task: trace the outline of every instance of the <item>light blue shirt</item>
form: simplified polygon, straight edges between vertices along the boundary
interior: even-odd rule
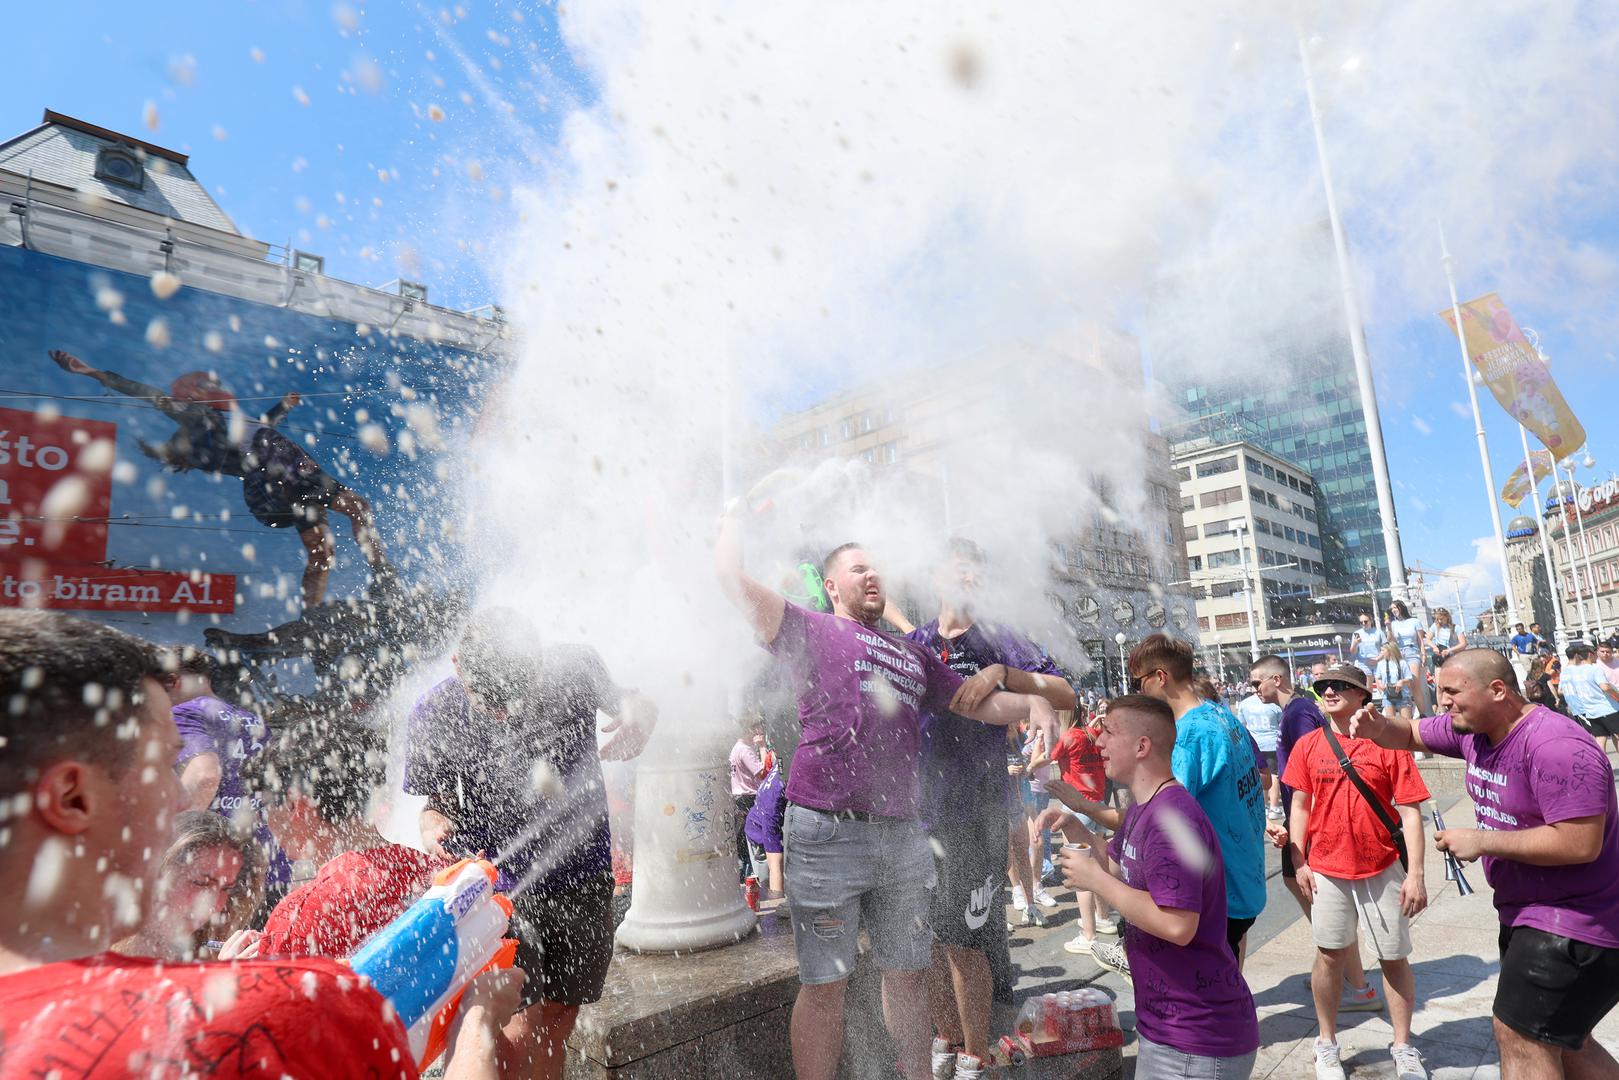
[[[1239,701],[1236,712],[1238,717],[1251,735],[1261,751],[1275,751],[1279,737],[1282,709],[1280,705],[1262,701],[1257,694],[1251,694]]]
[[[1193,795],[1209,819],[1220,842],[1225,875],[1228,917],[1235,919],[1255,918],[1263,910],[1266,897],[1264,870],[1264,812],[1259,770],[1243,726],[1227,708],[1207,701],[1178,718],[1171,766],[1177,780]]]
[[[1420,653],[1418,639],[1422,630],[1420,622],[1415,617],[1402,620],[1391,620],[1389,628],[1397,646],[1403,657],[1409,660],[1417,658]]]
[[[1364,627],[1356,632],[1356,656],[1366,664],[1375,663],[1386,641],[1386,636],[1381,629]]]
[[[1607,676],[1600,663],[1577,665],[1565,665],[1560,682],[1561,692],[1571,712],[1578,717],[1589,719],[1604,717],[1619,710],[1619,706],[1602,689],[1608,682]]]

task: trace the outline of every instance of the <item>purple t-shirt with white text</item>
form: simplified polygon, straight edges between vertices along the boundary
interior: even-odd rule
[[[1259,1035],[1253,998],[1227,942],[1227,902],[1219,844],[1212,825],[1194,797],[1183,787],[1171,784],[1146,801],[1129,807],[1108,851],[1121,868],[1124,882],[1134,889],[1147,891],[1158,907],[1198,912],[1198,926],[1189,944],[1179,947],[1130,923],[1124,939],[1135,994],[1137,1031],[1147,1039],[1186,1054],[1204,1057],[1244,1056],[1259,1046]]]
[[[268,827],[261,799],[249,793],[240,772],[244,761],[259,754],[268,740],[268,727],[258,715],[213,696],[199,696],[172,706],[171,715],[182,740],[182,748],[175,763],[181,767],[199,755],[212,752],[219,759],[220,779],[216,793],[208,809],[230,821],[240,830],[250,829],[270,858],[266,879],[273,884],[284,883],[290,876],[290,864],[275,844]]]
[[[1605,754],[1589,734],[1574,721],[1543,706],[1533,706],[1498,743],[1490,744],[1480,735],[1455,732],[1448,714],[1421,720],[1421,739],[1430,751],[1466,760],[1466,787],[1475,804],[1475,815],[1480,829],[1517,831],[1584,817],[1605,816],[1602,848],[1594,861],[1579,865],[1539,866],[1486,856],[1482,862],[1503,925],[1530,927],[1605,948],[1619,948],[1619,819],[1613,775]]]
[[[809,611],[788,603],[777,635],[766,649],[787,663],[798,702],[803,736],[792,760],[786,793],[788,802],[821,810],[851,810],[904,819],[917,819],[921,712],[944,709],[963,681],[938,656],[920,645],[842,617]]]

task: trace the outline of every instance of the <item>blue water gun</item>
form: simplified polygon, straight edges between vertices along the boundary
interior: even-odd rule
[[[513,966],[517,942],[504,937],[512,915],[511,900],[495,891],[497,869],[487,860],[465,859],[436,873],[428,891],[400,916],[372,936],[351,958],[351,966],[388,1000],[406,1028],[412,1053],[421,1069],[433,1060],[444,1048],[467,984],[482,971]]]

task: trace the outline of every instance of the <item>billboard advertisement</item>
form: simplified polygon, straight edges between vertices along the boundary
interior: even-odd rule
[[[444,595],[463,586],[457,533],[460,454],[475,425],[497,361],[469,351],[187,287],[164,275],[148,279],[18,248],[2,247],[0,259],[0,606],[44,607],[82,614],[159,641],[202,644],[206,635],[255,635],[284,624],[336,619],[379,590]]]

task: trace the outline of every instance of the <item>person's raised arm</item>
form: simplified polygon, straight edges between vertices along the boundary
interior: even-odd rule
[[[1123,812],[1119,809],[1089,800],[1068,782],[1058,779],[1046,780],[1047,792],[1068,808],[1085,816],[1111,830],[1117,831],[1122,823]],[[1064,816],[1060,808],[1051,807],[1041,813],[1040,821],[1042,829],[1056,826]]]
[[[741,544],[741,522],[734,512],[728,511],[721,519],[715,550],[715,571],[720,584],[727,597],[744,615],[761,641],[768,644],[774,641],[780,630],[785,611],[786,601],[784,597],[747,576],[743,568]]]
[[[1435,831],[1435,843],[1438,850],[1450,852],[1463,863],[1484,856],[1500,858],[1535,866],[1557,866],[1580,865],[1595,861],[1602,849],[1606,816],[1599,814],[1516,831],[1453,828]]]
[[[1037,731],[1043,732],[1050,746],[1060,734],[1057,718],[1050,704],[1042,696],[996,691],[971,709],[958,708],[957,700],[953,698],[949,708],[960,715],[994,726],[1010,726],[1027,718]],[[963,683],[963,689],[969,684]]]
[[[1356,712],[1350,721],[1349,732],[1351,737],[1366,738],[1388,749],[1415,751],[1426,751],[1430,749],[1422,742],[1418,718],[1414,716],[1410,719],[1392,718],[1380,712],[1374,705],[1369,704]]]

